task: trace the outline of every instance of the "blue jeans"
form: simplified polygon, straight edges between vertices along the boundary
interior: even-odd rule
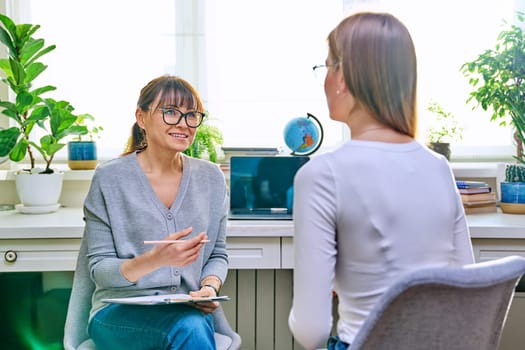
[[[328,341],[327,344],[327,350],[344,350],[348,349],[349,346],[350,345],[340,340],[338,336],[331,336]]]
[[[91,338],[99,349],[124,350],[151,350],[155,349],[172,350],[196,350],[215,350],[215,344],[213,318],[212,314],[205,314],[190,305],[160,305],[152,306],[112,304],[97,312],[89,323],[88,332]]]

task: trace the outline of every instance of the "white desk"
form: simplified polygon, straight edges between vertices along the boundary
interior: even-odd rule
[[[225,303],[225,311],[231,323],[236,325],[246,347],[281,350],[302,349],[294,341],[287,327],[287,317],[292,299],[293,257],[293,221],[228,221],[227,241],[231,272],[222,290],[236,302]],[[60,273],[51,271],[74,271],[80,242],[83,232],[82,210],[78,208],[61,208],[58,212],[44,215],[25,215],[12,211],[0,212],[0,272],[22,272],[39,271],[54,274]],[[497,214],[471,214],[468,219],[477,262],[513,254],[525,255],[525,215]],[[525,299],[522,293],[517,293],[505,327],[500,350],[516,350],[516,344],[525,344],[525,334],[521,329],[525,319]],[[16,261],[8,262],[6,256],[16,252]]]
[[[23,215],[14,210],[0,212],[0,272],[61,271],[74,271],[84,226],[82,210],[78,208],[62,208],[55,213],[36,215]],[[293,236],[293,224],[289,221],[230,221],[228,225],[227,242],[231,269],[281,269],[281,238]]]
[[[62,208],[55,213],[38,215],[23,215],[14,210],[0,212],[0,254],[2,261],[0,265],[0,272],[21,271],[73,271],[83,230],[82,210],[78,208]],[[227,240],[232,269],[256,269],[260,268],[281,269],[293,268],[293,221],[234,221],[228,221]],[[481,261],[513,254],[525,256],[525,216],[499,213],[468,215],[468,220],[477,261]],[[16,259],[9,259],[5,259],[8,251],[16,253]]]

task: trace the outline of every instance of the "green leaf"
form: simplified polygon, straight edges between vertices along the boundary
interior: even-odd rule
[[[32,94],[26,91],[21,91],[16,97],[16,107],[17,111],[21,114],[23,114],[29,110],[30,108],[34,106],[34,98]]]
[[[46,48],[42,50],[37,54],[30,60],[29,59],[28,63],[31,63],[35,61],[39,58],[48,53],[56,48],[56,45],[51,45]]]
[[[45,43],[43,39],[31,39],[26,42],[26,43],[22,48],[20,54],[20,62],[25,65],[44,45]]]
[[[31,40],[31,36],[40,26],[38,25],[34,26],[30,24],[19,24],[17,25],[16,26],[16,34],[14,37],[15,41],[15,45],[21,49],[23,49],[24,45],[26,44],[28,40]]]
[[[21,139],[14,147],[11,151],[9,155],[10,160],[17,162],[23,160],[27,152],[28,145],[27,140],[23,139]]]
[[[37,88],[32,91],[33,95],[38,96],[46,92],[52,91],[56,90],[56,87],[48,85],[43,87]]]
[[[11,127],[11,128],[0,130],[0,157],[4,157],[4,156],[8,155],[15,146],[20,135],[20,130],[15,127]]]
[[[11,65],[10,64],[9,60],[6,58],[0,58],[0,69],[5,73],[7,77],[12,77]]]
[[[0,20],[5,27],[6,29],[13,37],[16,32],[16,26],[14,22],[8,17],[2,14],[0,14]]]
[[[40,140],[41,151],[42,151],[49,156],[52,156],[66,145],[64,144],[58,143],[56,139],[53,136],[49,135],[44,135]]]
[[[8,50],[10,55],[15,52],[16,49],[11,38],[9,34],[5,29],[0,27],[0,42],[1,42],[6,46]]]
[[[24,80],[24,84],[28,84],[30,83],[44,71],[47,67],[47,66],[39,62],[35,62],[27,66],[26,71],[26,75]]]
[[[25,70],[23,66],[18,62],[17,61],[10,58],[9,61],[13,78],[14,81],[16,85],[20,85],[23,84],[25,77]],[[17,92],[16,89],[15,92]]]

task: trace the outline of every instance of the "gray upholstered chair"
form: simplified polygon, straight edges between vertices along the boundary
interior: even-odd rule
[[[390,287],[373,309],[348,350],[420,349],[431,350],[437,349],[450,350],[493,350],[497,349],[504,324],[517,284],[521,276],[525,274],[525,257],[512,256],[459,268],[427,268],[409,274]]]
[[[87,333],[87,328],[89,313],[91,306],[91,297],[95,287],[89,275],[87,256],[87,244],[82,239],[79,252],[67,314],[64,333],[64,346],[65,350],[96,350],[95,345],[89,337]],[[241,337],[230,327],[221,306],[214,313],[216,346],[218,350],[236,350],[240,348],[241,342]]]

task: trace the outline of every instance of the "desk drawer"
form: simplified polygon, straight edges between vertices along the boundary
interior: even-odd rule
[[[252,237],[227,237],[227,250],[229,257],[229,269],[281,269],[280,237],[264,237],[260,238]]]
[[[8,239],[0,240],[0,272],[15,272],[38,271],[74,271],[80,244],[80,238],[61,238],[59,239]]]
[[[501,258],[512,255],[516,255],[525,257],[525,240],[519,239],[486,239],[478,238],[472,240],[475,258],[475,262],[482,262]]]

